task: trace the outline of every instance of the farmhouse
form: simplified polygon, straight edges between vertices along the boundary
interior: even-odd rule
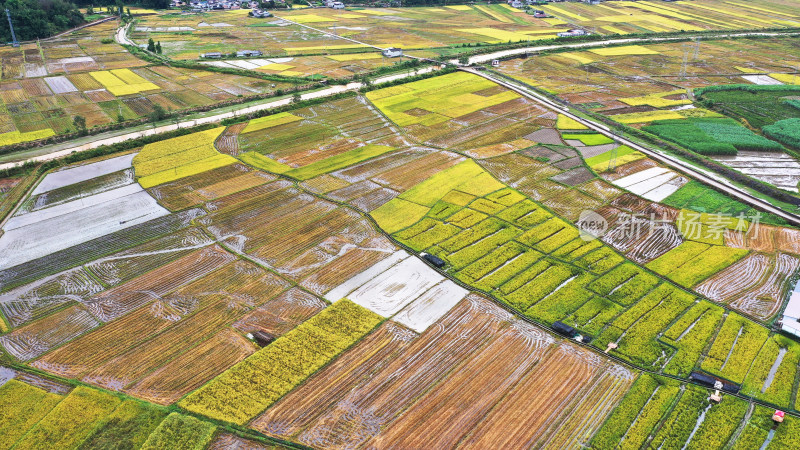
[[[582,36],[590,34],[584,30],[580,29],[571,29],[565,32],[560,32],[556,35],[559,37],[567,37]]]
[[[402,49],[394,47],[393,47],[382,50],[382,55],[386,57],[396,57],[403,56],[403,52]]]
[[[262,56],[262,52],[258,50],[241,50],[236,52],[237,57],[258,57]]]
[[[218,59],[222,57],[222,53],[220,52],[210,52],[206,53],[200,54],[201,58],[214,59]]]
[[[250,13],[251,16],[255,18],[268,18],[273,16],[271,12],[264,10],[252,10]]]

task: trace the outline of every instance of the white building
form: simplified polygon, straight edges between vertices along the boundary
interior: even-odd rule
[[[382,51],[382,55],[386,57],[398,57],[403,56],[403,51],[401,50],[403,49],[391,47],[393,48],[387,48]]]
[[[781,329],[800,338],[800,283],[798,283],[792,293],[781,320]]]
[[[580,29],[572,29],[565,32],[561,32],[557,33],[558,38],[559,37],[568,37],[579,36],[588,35],[589,33],[584,30]]]

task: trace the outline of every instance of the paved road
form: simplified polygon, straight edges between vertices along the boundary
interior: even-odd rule
[[[118,28],[115,37],[115,41],[120,44],[135,46],[137,45],[132,41],[127,35],[129,29],[132,23],[128,23],[126,26]]]
[[[675,157],[656,149],[645,147],[635,142],[615,134],[605,125],[588,120],[574,114],[566,107],[556,103],[521,84],[511,82],[495,75],[490,72],[468,68],[460,69],[482,77],[511,89],[538,103],[567,116],[600,133],[641,152],[656,160],[708,185],[712,186],[745,203],[781,217],[796,226],[800,226],[800,215],[788,212],[764,200],[733,184],[728,180],[718,175],[691,165]]]
[[[674,37],[630,38],[613,39],[608,40],[569,44],[558,44],[532,47],[528,47],[506,50],[473,56],[469,58],[469,64],[479,64],[489,62],[492,60],[531,53],[535,53],[552,50],[568,48],[574,48],[578,49],[583,48],[600,47],[608,45],[629,44],[633,44],[647,42],[665,42],[690,39],[697,37],[701,39],[714,39],[753,36],[793,36],[800,35],[800,32],[784,32],[764,33],[758,32],[738,33],[734,33],[724,32],[726,33],[695,35],[688,34]],[[459,64],[457,60],[449,60],[453,64]]]
[[[109,145],[129,140],[209,123],[217,123],[226,119],[287,105],[293,100],[289,97],[281,99],[243,106],[233,109],[229,107],[222,109],[226,112],[210,112],[199,114],[196,117],[171,123],[165,122],[158,126],[146,125],[137,126],[131,129],[117,130],[76,139],[68,142],[60,143],[23,151],[0,157],[0,170],[18,165],[25,162],[42,162],[60,158],[73,153],[92,149],[105,145]],[[337,85],[311,92],[301,94],[301,99],[305,100],[331,96],[348,91],[355,91],[364,86],[361,82],[354,82],[343,86]],[[436,67],[425,67],[417,69],[376,78],[371,82],[376,85],[434,71]]]

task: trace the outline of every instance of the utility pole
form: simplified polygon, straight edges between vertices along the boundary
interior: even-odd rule
[[[700,37],[696,37],[695,40],[695,46],[693,58],[694,60],[698,60],[699,59],[700,43]]]
[[[690,48],[691,47],[686,44],[682,44],[683,51],[683,55],[681,68],[679,76],[680,79],[685,79],[687,74],[687,70],[688,58]]]
[[[18,41],[17,40],[10,15],[10,11],[7,7],[5,10],[9,24],[12,37],[12,46],[15,47],[19,47],[20,45]]]

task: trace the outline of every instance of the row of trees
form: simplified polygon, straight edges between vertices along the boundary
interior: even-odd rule
[[[18,40],[22,41],[48,37],[63,31],[76,27],[85,23],[85,19],[74,3],[64,0],[0,0],[0,9],[8,9],[14,25],[14,29]],[[4,43],[12,40],[10,29],[6,18],[2,17],[0,21],[0,38]]]

